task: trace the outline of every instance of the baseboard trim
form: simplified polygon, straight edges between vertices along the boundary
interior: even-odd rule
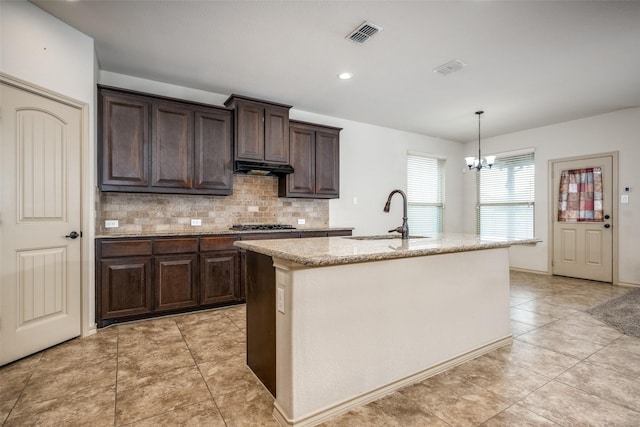
[[[623,282],[619,282],[615,284],[615,285],[623,287],[634,288],[639,288],[640,286],[640,284],[634,283]]]
[[[511,344],[513,340],[511,334],[509,336],[502,338],[457,356],[386,385],[323,409],[311,414],[298,419],[292,419],[288,418],[276,400],[274,403],[273,416],[281,426],[292,427],[308,427],[317,425],[329,419],[346,412],[355,407],[371,402],[402,388],[426,379],[473,359],[504,346]]]
[[[553,274],[547,271],[527,269],[514,267],[509,267],[510,271],[520,272],[541,275],[551,276]]]

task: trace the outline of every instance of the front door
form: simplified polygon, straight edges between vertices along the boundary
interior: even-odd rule
[[[73,238],[72,232],[81,233],[81,131],[82,115],[81,110],[0,81],[1,118],[0,179],[0,286],[0,366],[79,335],[81,331],[80,307],[81,265],[80,237]]]
[[[613,155],[605,155],[601,157],[585,158],[562,161],[553,161],[553,187],[554,191],[553,216],[553,274],[606,282],[612,282],[613,250]],[[574,219],[559,218],[560,196],[560,184],[563,171],[567,174],[583,169],[593,170],[597,173],[601,172],[602,194],[602,215],[595,215],[595,219],[590,219],[588,214],[584,214],[588,218]],[[601,197],[596,195],[596,200]]]

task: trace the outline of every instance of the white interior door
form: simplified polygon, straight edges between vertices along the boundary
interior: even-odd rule
[[[81,233],[81,111],[73,107],[2,82],[0,86],[1,115],[0,190],[1,207],[0,214],[0,271],[1,277],[0,304],[0,365],[7,363],[79,335],[81,331],[80,307],[81,265],[80,238],[65,237],[74,232]]]
[[[613,246],[613,156],[605,156],[601,157],[553,162],[553,186],[554,192],[553,215],[553,274],[599,281],[612,282]],[[597,222],[563,222],[558,220],[560,178],[562,171],[600,167],[602,171],[603,199],[603,208],[604,220]]]

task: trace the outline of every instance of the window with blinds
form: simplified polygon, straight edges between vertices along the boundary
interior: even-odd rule
[[[411,235],[419,235],[439,233],[443,231],[444,187],[444,159],[439,159],[413,153],[409,153],[407,159],[407,170],[408,224]]]
[[[535,174],[534,151],[524,153],[498,156],[494,165],[491,169],[482,169],[477,175],[478,206],[477,211],[477,231],[482,237],[509,238],[534,238],[534,200]]]

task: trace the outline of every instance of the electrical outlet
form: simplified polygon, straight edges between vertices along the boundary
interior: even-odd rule
[[[285,302],[284,289],[279,287],[277,290],[277,310],[281,313],[285,314]]]
[[[258,212],[259,210],[258,206],[248,206],[247,208],[248,212]]]
[[[298,225],[305,225],[306,221],[304,218],[299,218],[298,221]]]
[[[629,196],[625,194],[626,195],[621,195],[621,202],[622,204],[626,204],[629,203]]]
[[[202,220],[200,219],[191,219],[191,226],[201,226],[202,224]]]
[[[105,220],[105,228],[115,228],[119,227],[119,223],[118,220]]]

